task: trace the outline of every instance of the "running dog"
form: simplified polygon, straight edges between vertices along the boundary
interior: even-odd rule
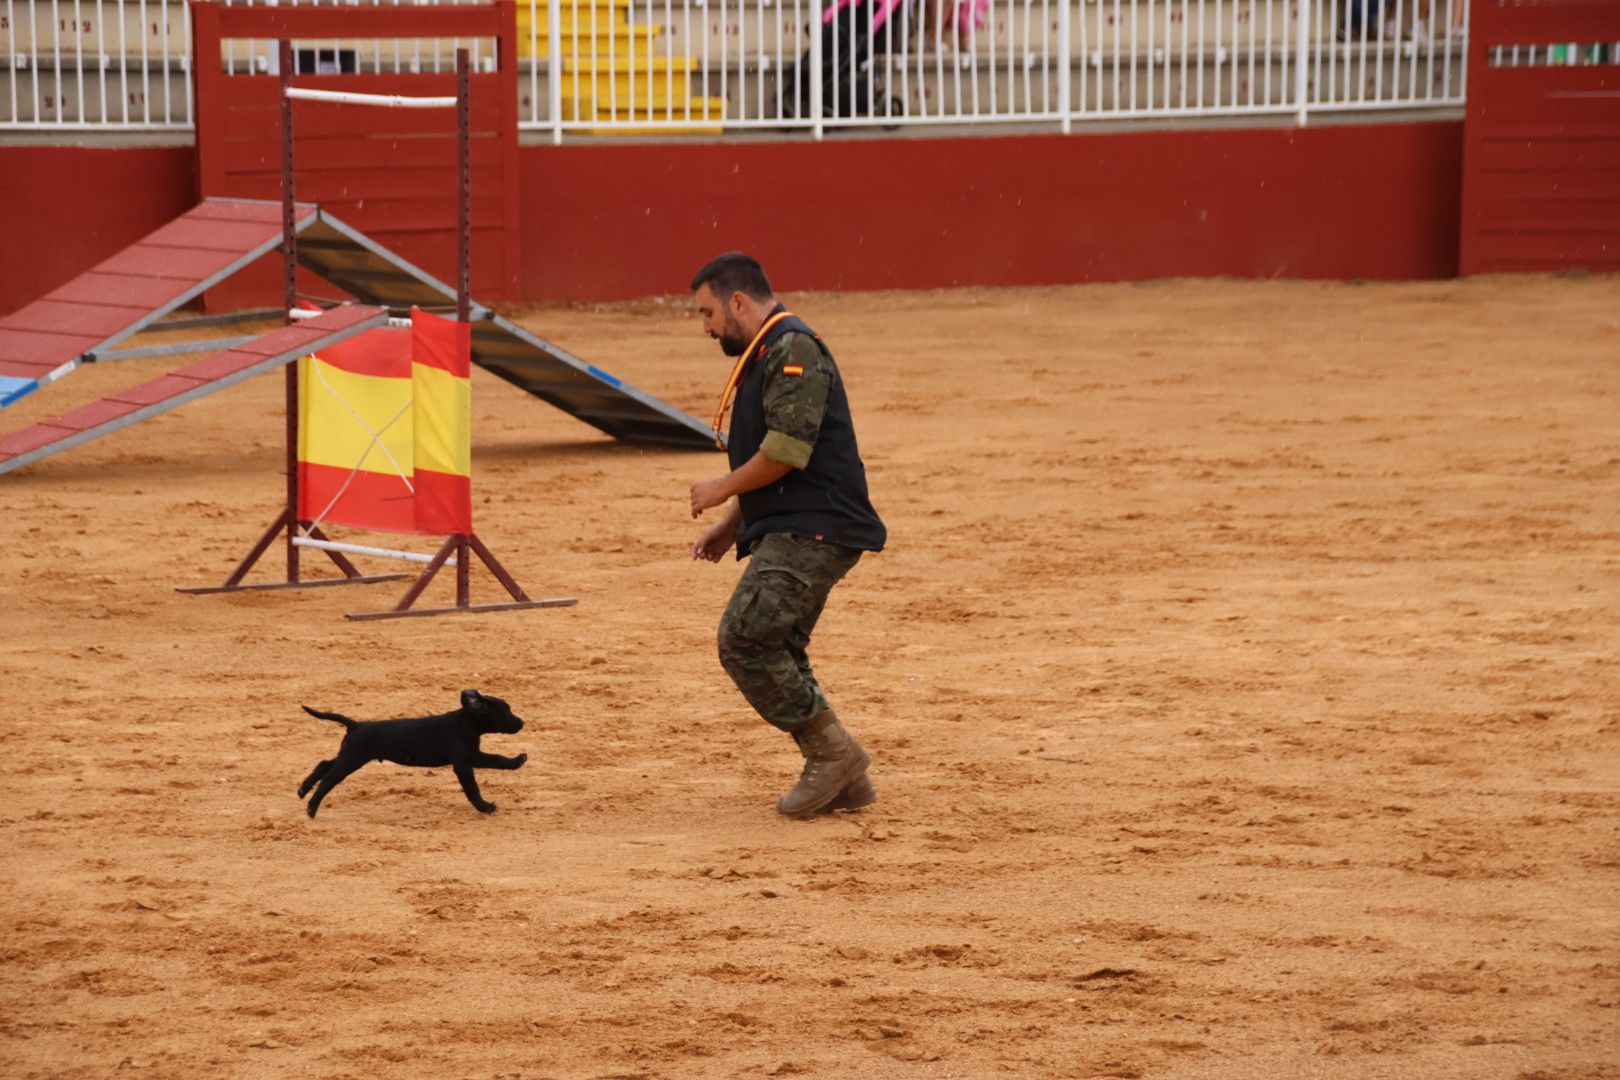
[[[514,734],[521,730],[524,723],[503,700],[468,689],[461,693],[461,708],[449,713],[424,717],[365,722],[302,706],[310,715],[342,724],[346,730],[336,757],[319,762],[297,789],[301,800],[315,787],[306,811],[313,820],[323,799],[336,785],[370,761],[386,761],[409,766],[430,767],[452,767],[470,803],[483,814],[496,811],[496,805],[481,798],[474,771],[475,767],[514,770],[525,764],[527,753],[509,757],[481,752],[479,742],[484,734]]]

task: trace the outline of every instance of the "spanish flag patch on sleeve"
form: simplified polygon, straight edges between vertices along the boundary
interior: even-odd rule
[[[793,376],[798,376],[803,374],[804,368],[802,364],[785,364],[782,369],[782,374]]]

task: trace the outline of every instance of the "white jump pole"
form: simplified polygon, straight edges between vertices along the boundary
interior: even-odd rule
[[[288,310],[287,315],[288,319],[295,322],[316,318],[325,313],[325,311],[305,308],[294,308]],[[413,324],[409,317],[390,316],[387,320],[387,326],[397,328],[410,328]],[[208,347],[215,347],[210,342]],[[249,337],[241,340],[251,340]]]
[[[287,88],[286,93],[290,99],[384,107],[419,108],[439,108],[456,107],[457,97],[417,97],[320,90],[307,88]]]
[[[353,554],[391,558],[424,564],[433,562],[434,556],[420,553],[304,537],[296,537],[293,542],[296,546]],[[454,555],[445,560],[444,565],[457,565],[457,560]]]

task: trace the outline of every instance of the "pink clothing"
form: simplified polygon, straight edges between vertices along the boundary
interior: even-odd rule
[[[925,3],[934,2],[944,9],[943,26],[957,28],[959,33],[965,36],[985,25],[993,0],[924,0]],[[872,25],[874,30],[883,26],[907,0],[873,0]],[[824,11],[823,22],[830,25],[838,12],[854,4],[857,0],[837,0]]]

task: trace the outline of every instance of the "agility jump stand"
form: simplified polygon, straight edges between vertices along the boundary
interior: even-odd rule
[[[299,381],[297,364],[290,364],[286,372],[287,504],[222,586],[179,589],[193,595],[251,589],[278,589],[402,580],[407,574],[361,575],[344,553],[380,556],[427,563],[393,610],[347,614],[347,619],[360,621],[454,613],[569,606],[579,602],[573,596],[532,600],[487,546],[472,532],[451,534],[433,556],[334,541],[312,521],[300,520],[298,455]],[[326,91],[292,87],[294,56],[290,40],[279,40],[284,301],[289,326],[298,318],[296,209],[293,138],[293,101],[302,100],[384,107],[455,108],[457,124],[457,321],[470,323],[470,177],[469,52],[463,48],[456,52],[457,94],[453,97],[413,97]],[[245,575],[285,531],[287,580],[264,584],[242,584]],[[509,594],[511,601],[477,605],[470,603],[470,558],[474,553]],[[456,569],[456,599],[453,607],[417,608],[413,606],[447,562]],[[301,580],[299,558],[301,547],[323,551],[345,575],[340,578]]]

